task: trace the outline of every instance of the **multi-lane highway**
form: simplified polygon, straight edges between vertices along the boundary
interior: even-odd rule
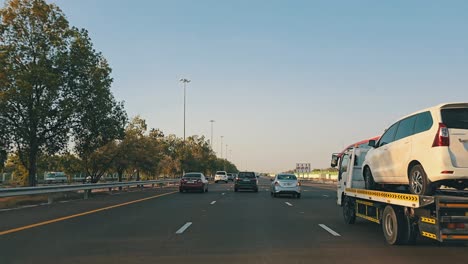
[[[382,263],[468,263],[468,247],[464,245],[443,245],[422,239],[414,246],[389,246],[385,242],[379,225],[359,220],[352,227],[343,223],[340,208],[336,206],[336,195],[334,186],[320,184],[303,186],[302,199],[282,198],[271,198],[268,190],[269,180],[260,179],[261,188],[259,193],[247,192],[234,193],[232,184],[211,184],[208,193],[179,193],[174,189],[153,189],[77,201],[0,212],[0,263],[185,263]]]

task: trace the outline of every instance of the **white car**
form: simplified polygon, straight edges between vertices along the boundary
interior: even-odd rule
[[[387,129],[378,141],[370,141],[368,145],[374,147],[367,153],[363,166],[363,175],[367,189],[375,189],[377,184],[408,185],[411,193],[421,195],[432,195],[436,189],[442,185],[462,190],[468,187],[468,103],[447,103],[416,112],[401,119]]]
[[[220,181],[225,181],[223,182],[228,183],[228,179],[227,172],[225,171],[217,171],[215,175],[214,181],[216,182],[214,183],[218,183]]]
[[[286,194],[291,195],[299,199],[301,196],[301,191],[300,184],[297,178],[294,174],[279,174],[273,179],[271,179],[272,183],[271,182],[270,192],[272,197],[276,197],[282,194]]]

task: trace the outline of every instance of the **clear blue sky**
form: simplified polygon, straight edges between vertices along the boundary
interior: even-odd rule
[[[101,51],[111,64],[114,78],[113,90],[117,98],[126,102],[126,108],[130,116],[139,114],[148,121],[150,127],[160,128],[167,134],[173,133],[182,136],[183,126],[183,91],[178,81],[182,76],[191,79],[187,95],[187,134],[210,135],[210,118],[215,120],[215,150],[219,151],[221,134],[232,151],[232,160],[242,169],[276,172],[293,168],[296,162],[310,162],[313,167],[328,167],[331,153],[353,142],[379,134],[396,119],[417,110],[447,101],[468,101],[468,1],[462,1],[261,1],[247,0],[226,1],[210,0],[178,1],[55,0],[65,13],[72,25],[88,29],[97,50]]]

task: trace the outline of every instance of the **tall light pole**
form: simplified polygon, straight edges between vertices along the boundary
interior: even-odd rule
[[[184,142],[185,144],[186,132],[186,85],[191,82],[191,80],[184,78],[183,78],[179,80],[182,84],[183,82],[184,94],[184,109],[183,130],[183,134]]]
[[[211,146],[211,149],[213,149],[213,124],[215,121],[216,120],[212,120],[208,121],[211,123],[211,138],[210,142]]]
[[[220,157],[222,160],[223,150],[223,137],[225,136],[221,136],[221,145],[220,143],[221,147],[220,153]]]
[[[191,82],[191,80],[184,78],[183,78],[179,80],[182,84],[183,82],[184,94],[184,103],[183,126],[183,145],[184,163],[185,161],[185,149],[186,131],[186,85]],[[183,163],[182,167],[183,171],[183,174],[185,174],[185,167]]]
[[[226,144],[226,148],[225,152],[226,150],[225,159],[228,160],[228,144]]]

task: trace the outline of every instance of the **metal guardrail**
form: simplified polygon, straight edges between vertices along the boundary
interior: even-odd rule
[[[167,180],[158,180],[138,181],[110,183],[83,184],[63,185],[44,186],[34,187],[3,188],[0,188],[0,197],[7,197],[28,195],[47,194],[64,192],[75,191],[89,190],[98,189],[109,189],[111,192],[113,188],[124,187],[150,185],[175,183],[179,182],[179,179],[169,179]],[[85,192],[85,198],[87,198],[88,192]]]

